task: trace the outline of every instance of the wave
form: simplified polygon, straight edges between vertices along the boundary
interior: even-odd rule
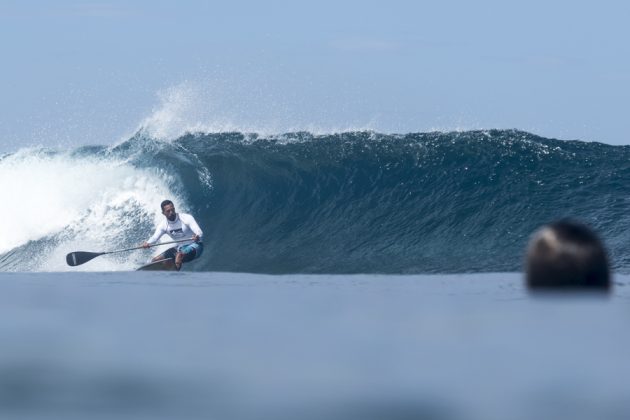
[[[616,270],[628,271],[630,260],[625,254],[630,211],[630,147],[548,139],[513,129],[440,133],[415,133],[391,135],[363,131],[318,135],[303,131],[272,136],[242,133],[187,134],[167,143],[142,132],[113,147],[92,146],[62,151],[28,149],[0,157],[0,178],[5,186],[5,221],[0,228],[0,269],[7,271],[110,270],[129,270],[150,258],[148,250],[102,257],[76,268],[65,267],[65,253],[76,250],[106,250],[135,246],[147,238],[159,216],[159,202],[170,197],[180,211],[191,212],[205,231],[205,257],[187,267],[199,271],[234,271],[268,273],[440,273],[521,270],[524,247],[531,233],[544,223],[563,217],[577,218],[595,227],[607,244]]]

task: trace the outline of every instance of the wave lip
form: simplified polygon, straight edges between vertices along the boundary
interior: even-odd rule
[[[630,261],[625,255],[630,189],[629,147],[547,139],[517,130],[482,130],[478,131],[389,134],[367,131],[318,134],[303,132],[268,135],[235,132],[187,134],[169,142],[159,141],[142,132],[113,148],[85,148],[44,158],[29,151],[0,160],[0,175],[45,178],[51,173],[49,187],[38,194],[55,204],[54,197],[71,204],[68,218],[38,234],[8,234],[4,250],[6,259],[13,261],[20,255],[31,255],[36,245],[49,248],[54,258],[83,246],[138,244],[151,233],[161,199],[172,198],[179,210],[193,213],[206,233],[205,257],[186,268],[201,271],[240,271],[262,273],[439,273],[520,270],[524,249],[530,234],[544,223],[566,216],[580,219],[596,228],[609,246],[615,268],[627,271]],[[122,261],[104,259],[103,269],[129,269],[149,257],[141,254]],[[66,192],[63,186],[88,173],[73,192]],[[49,260],[33,269],[66,269]],[[66,205],[54,204],[53,214]],[[32,216],[22,219],[25,226],[32,222]]]

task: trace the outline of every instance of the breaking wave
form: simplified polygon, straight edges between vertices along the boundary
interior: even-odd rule
[[[198,271],[238,271],[264,273],[440,273],[521,270],[524,247],[531,233],[540,225],[562,217],[578,218],[596,228],[609,248],[615,268],[628,272],[630,259],[625,252],[630,224],[630,147],[547,139],[513,129],[440,133],[381,134],[374,132],[349,132],[323,135],[301,132],[270,136],[240,133],[188,134],[171,141],[161,141],[142,131],[117,146],[88,146],[70,150],[25,149],[0,157],[0,179],[4,187],[4,223],[0,224],[0,269],[6,271],[129,270],[146,261],[151,253],[145,250],[100,257],[74,269],[65,265],[65,253],[76,250],[102,251],[136,246],[151,235],[162,199],[171,197],[179,211],[191,212],[205,231],[205,256],[186,268]]]

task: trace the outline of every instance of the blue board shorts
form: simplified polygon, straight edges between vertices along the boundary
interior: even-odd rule
[[[175,258],[177,252],[182,252],[184,255],[183,262],[188,262],[202,255],[203,251],[203,243],[199,242],[189,244],[176,247],[174,247],[167,250],[163,253],[164,258]]]

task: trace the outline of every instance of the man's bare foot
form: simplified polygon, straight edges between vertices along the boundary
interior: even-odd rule
[[[176,255],[175,262],[175,267],[178,272],[181,268],[183,260],[184,254],[180,252],[179,251]]]

